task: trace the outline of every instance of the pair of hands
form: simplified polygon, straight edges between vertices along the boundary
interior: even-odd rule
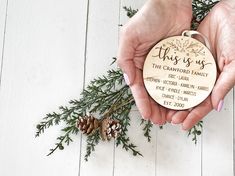
[[[189,130],[211,111],[214,109],[220,111],[223,105],[223,100],[226,95],[235,84],[235,48],[233,44],[235,40],[235,10],[235,0],[223,0],[217,4],[201,23],[199,26],[198,31],[207,37],[211,46],[212,53],[216,60],[218,67],[218,78],[214,88],[210,96],[200,104],[192,109],[191,111],[185,110],[181,111],[171,110],[163,107],[155,102],[148,94],[144,86],[142,74],[142,70],[146,56],[152,47],[160,40],[172,36],[179,35],[185,30],[190,29],[192,14],[192,4],[191,0],[148,0],[142,8],[130,20],[122,29],[120,39],[118,54],[118,64],[124,74],[125,81],[130,87],[138,108],[143,118],[150,120],[155,124],[163,125],[167,122],[174,124],[182,124],[182,128],[185,130]]]

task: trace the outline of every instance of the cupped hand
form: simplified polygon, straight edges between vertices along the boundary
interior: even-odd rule
[[[218,72],[218,78],[210,96],[202,103],[196,107],[190,112],[179,112],[175,114],[172,118],[172,122],[177,123],[183,123],[183,129],[187,130],[191,128],[210,112],[213,109],[220,111],[223,105],[223,101],[227,93],[232,89],[235,84],[235,49],[234,45],[235,37],[235,0],[223,0],[218,3],[201,23],[199,26],[198,31],[203,34],[207,37],[211,46],[212,53],[216,59]],[[178,113],[184,113],[183,117]]]
[[[142,70],[146,56],[155,43],[162,39],[172,36],[181,34],[185,30],[190,28],[190,26],[192,15],[192,11],[191,0],[148,0],[145,4],[130,20],[126,25],[124,25],[121,31],[119,47],[118,54],[118,65],[123,71],[126,82],[130,87],[135,100],[137,106],[143,118],[150,119],[153,123],[160,124],[164,124],[166,120],[170,121],[172,115],[176,113],[176,111],[166,109],[156,103],[148,94],[144,86],[142,74]]]

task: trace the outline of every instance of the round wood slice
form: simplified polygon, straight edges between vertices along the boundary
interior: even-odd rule
[[[149,94],[156,102],[165,107],[171,109],[178,110],[182,110],[191,108],[199,104],[207,98],[211,92],[215,83],[216,79],[216,64],[214,59],[211,53],[207,47],[197,40],[193,38],[184,36],[175,36],[163,40],[158,43],[152,48],[147,57],[144,64],[143,71],[143,77],[145,86]]]

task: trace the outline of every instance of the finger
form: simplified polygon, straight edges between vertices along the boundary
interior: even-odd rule
[[[178,111],[172,110],[168,110],[167,114],[166,115],[166,119],[168,123],[171,123],[173,115]]]
[[[161,116],[161,121],[159,125],[164,125],[166,122],[166,108],[163,107],[159,105],[158,106],[160,110]]]
[[[191,111],[186,110],[184,111],[179,111],[177,112],[173,115],[171,123],[174,124],[179,124],[183,122],[186,118],[190,112]]]
[[[118,66],[123,70],[125,80],[127,84],[128,85],[134,84],[133,83],[135,79],[135,64],[133,58],[134,60],[135,50],[135,43],[136,43],[134,38],[135,34],[133,34],[132,35],[131,30],[127,30],[127,27],[123,27],[125,28],[122,30],[121,29],[120,38],[118,52],[118,57],[117,62]]]
[[[140,113],[144,119],[150,119],[151,113],[151,104],[150,99],[148,95],[144,86],[142,74],[141,70],[137,69],[136,70],[136,75],[135,79],[133,83],[130,87],[134,98],[136,103],[137,108],[139,109]]]
[[[161,125],[162,122],[161,111],[158,104],[152,99],[150,99],[151,105],[151,118],[150,118],[153,123],[156,124]]]
[[[227,65],[224,66],[222,72],[221,72],[217,81],[213,89],[212,94],[212,100],[213,108],[218,111],[221,111],[223,104],[223,100],[227,93],[232,89],[235,84],[235,60],[233,61],[232,61]],[[223,59],[221,60],[225,60],[227,59]]]
[[[184,120],[182,125],[182,129],[187,130],[191,129],[194,125],[195,125],[205,116],[213,109],[212,104],[210,97],[210,95],[208,98],[196,107],[191,111],[190,112],[187,116],[185,120]]]

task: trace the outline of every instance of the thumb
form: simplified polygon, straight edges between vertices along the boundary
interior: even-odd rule
[[[122,30],[120,36],[119,46],[118,51],[118,56],[117,63],[123,72],[125,80],[127,85],[130,85],[134,83],[135,77],[136,72],[134,60],[135,52],[134,43],[132,39],[133,38],[129,36],[131,35],[124,31],[126,31],[127,30]]]
[[[126,83],[128,85],[132,85],[135,79],[135,67],[134,63],[132,59],[121,58],[119,59],[118,60],[118,65],[121,69],[123,71],[123,75]]]
[[[221,73],[220,74],[214,87],[211,95],[213,108],[218,111],[221,111],[223,104],[224,97],[226,96],[228,92],[232,89],[235,84],[235,60],[232,60],[230,63],[224,66]],[[223,58],[222,58],[221,60],[227,60]]]

